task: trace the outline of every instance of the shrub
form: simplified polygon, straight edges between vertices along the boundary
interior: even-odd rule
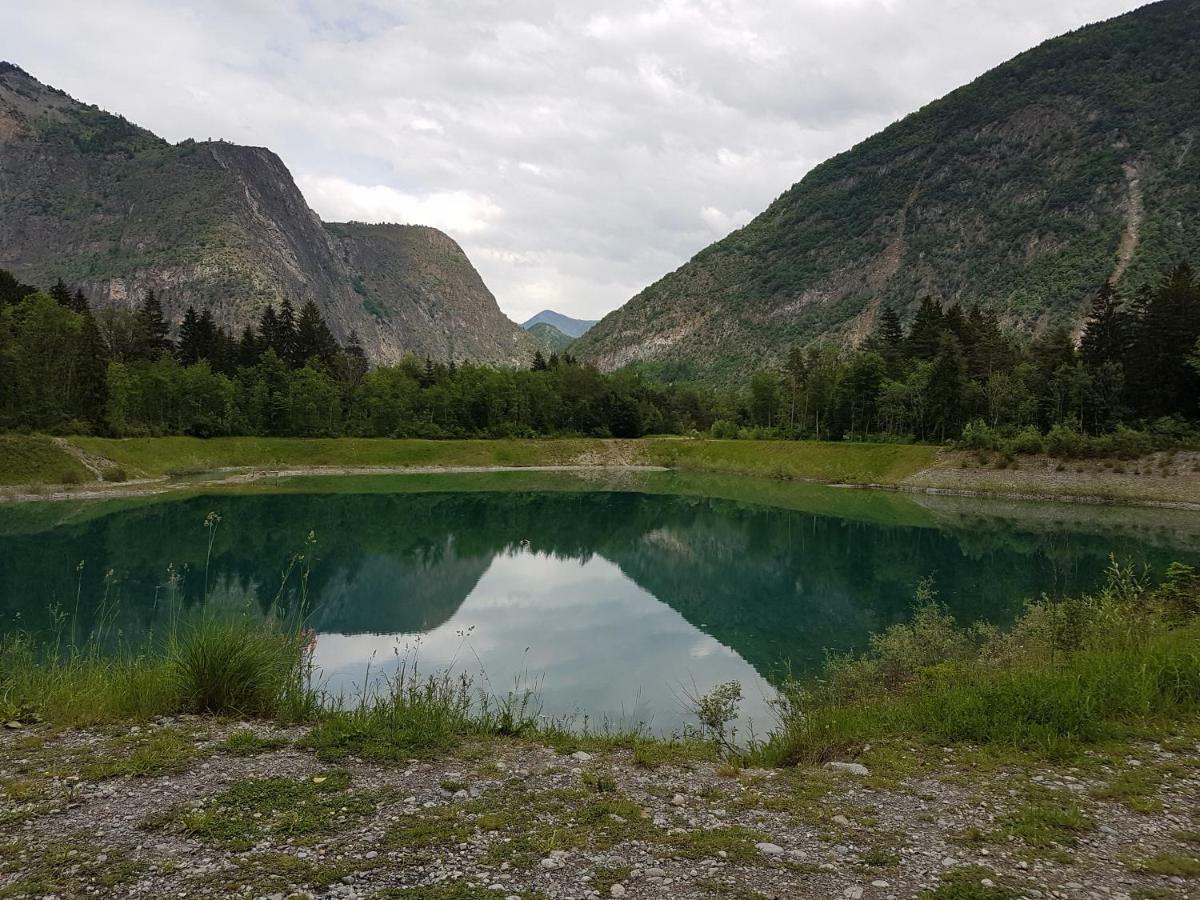
[[[717,419],[712,425],[710,430],[713,438],[724,440],[737,439],[739,436],[739,429],[735,422],[723,419]]]
[[[244,616],[222,618],[209,616],[184,627],[170,639],[167,651],[172,676],[183,707],[191,712],[257,716],[286,716],[305,692],[307,635]]]
[[[1046,435],[1045,443],[1046,449],[1050,455],[1068,458],[1073,458],[1082,455],[1086,445],[1086,441],[1078,432],[1061,424],[1055,424]]]
[[[964,427],[959,445],[963,449],[979,451],[1000,449],[1000,436],[980,419],[974,419]]]
[[[1036,429],[1026,428],[1009,439],[1005,443],[1005,450],[1011,454],[1036,455],[1045,453],[1045,444],[1041,435]]]

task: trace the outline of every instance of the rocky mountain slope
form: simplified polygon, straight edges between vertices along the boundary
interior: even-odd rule
[[[416,226],[324,224],[308,206],[283,162],[270,150],[218,142],[185,141],[175,146],[124,120],[47,87],[14,65],[0,62],[0,265],[29,283],[48,284],[58,277],[85,290],[95,303],[134,305],[150,288],[159,293],[169,317],[177,322],[188,304],[211,308],[219,322],[237,329],[256,320],[267,303],[315,301],[340,339],[356,331],[369,355],[377,362],[394,362],[404,354],[527,364],[535,342],[504,315],[466,256],[451,238],[433,229]]]
[[[605,318],[575,345],[572,351],[611,370],[634,362],[664,377],[726,382],[783,356],[791,345],[824,337],[857,339],[869,331],[882,303],[909,314],[924,294],[946,302],[978,302],[999,311],[1007,324],[1033,333],[1055,323],[1079,324],[1093,294],[1106,280],[1129,292],[1158,277],[1178,258],[1200,258],[1200,0],[1165,0],[1112,20],[1080,29],[1028,51],[812,170],[751,223],[710,247]]]
[[[574,339],[547,322],[538,322],[530,326],[522,326],[535,340],[544,353],[555,353],[563,351],[573,343]]]

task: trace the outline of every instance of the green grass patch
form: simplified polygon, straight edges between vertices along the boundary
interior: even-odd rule
[[[300,630],[249,614],[228,617],[206,616],[177,628],[167,640],[136,647],[120,644],[115,649],[103,648],[95,637],[77,644],[61,635],[47,643],[18,633],[0,637],[0,718],[38,719],[62,726],[83,727],[189,713],[260,716],[288,722],[312,715],[318,701],[306,682],[306,639]]]
[[[647,440],[647,459],[655,464],[677,469],[716,472],[853,484],[878,483],[895,483],[933,464],[938,449],[932,446],[838,442],[786,441]]]
[[[217,745],[217,750],[235,756],[252,756],[279,750],[288,746],[289,742],[284,738],[276,736],[262,737],[250,728],[243,728],[232,733]]]
[[[78,484],[95,479],[90,472],[73,456],[57,445],[51,438],[38,435],[0,435],[0,485],[40,485]]]
[[[1175,876],[1185,878],[1200,878],[1200,855],[1163,852],[1139,861],[1133,865],[1137,871],[1152,874],[1166,876]]]
[[[280,777],[242,780],[206,801],[197,809],[178,810],[163,819],[151,820],[150,826],[175,826],[189,836],[232,850],[247,850],[266,838],[303,844],[349,827],[375,810],[375,796],[350,791],[351,777],[345,771],[331,770],[300,780]]]

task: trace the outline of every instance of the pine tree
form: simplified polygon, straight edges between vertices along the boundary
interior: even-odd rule
[[[946,331],[942,308],[930,297],[926,296],[921,301],[908,336],[907,342],[909,355],[915,359],[932,360],[937,356],[942,345],[942,338]]]
[[[296,324],[294,309],[289,299],[285,297],[282,301],[278,317],[277,344],[272,345],[282,361],[292,364],[295,358]]]
[[[1200,401],[1200,385],[1187,360],[1200,334],[1200,289],[1189,266],[1181,262],[1157,289],[1144,298],[1127,367],[1132,405],[1142,415],[1155,417],[1180,413],[1190,415],[1196,412]]]
[[[244,367],[253,367],[257,362],[261,352],[260,342],[252,327],[246,325],[237,346],[237,365]]]
[[[327,366],[332,365],[337,351],[337,343],[321,315],[315,302],[309,301],[302,307],[297,324],[292,363],[296,367],[301,367],[314,357]]]
[[[199,316],[196,326],[196,346],[198,358],[207,360],[211,363],[215,361],[218,330],[212,313],[210,309],[205,309]]]
[[[21,283],[9,272],[5,270],[0,270],[0,305],[15,304],[21,301],[24,297],[37,292],[35,287]]]
[[[436,382],[436,371],[432,359],[426,356],[423,369],[418,379],[419,385],[423,388],[428,388],[433,386]]]
[[[70,309],[73,307],[72,295],[69,289],[60,277],[49,291],[50,296],[62,307]]]
[[[109,354],[95,318],[89,310],[83,313],[83,322],[78,344],[76,365],[78,390],[75,403],[77,416],[89,423],[94,431],[105,430],[108,398],[107,372],[109,361]]]
[[[1106,364],[1123,364],[1129,349],[1131,323],[1111,285],[1105,283],[1094,298],[1091,313],[1084,325],[1080,345],[1080,350],[1084,363],[1090,371],[1098,371]]]
[[[164,316],[160,302],[152,290],[147,292],[146,298],[135,314],[135,358],[146,360],[155,360],[172,347],[168,338],[169,326]]]
[[[77,289],[71,299],[70,308],[75,312],[82,314],[86,313],[90,311],[90,305],[82,289]]]
[[[190,304],[186,309],[179,331],[176,355],[182,365],[191,365],[197,362],[202,356],[200,352],[198,330],[199,321],[195,308]]]
[[[280,333],[280,326],[278,316],[273,305],[269,304],[261,315],[258,330],[258,339],[260,353],[268,349],[274,351],[276,356],[280,356],[279,348],[283,343]]]
[[[532,364],[531,371],[545,371],[549,368],[546,359],[539,348],[535,353]]]

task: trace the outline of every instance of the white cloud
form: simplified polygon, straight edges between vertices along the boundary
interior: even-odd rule
[[[492,222],[501,216],[502,210],[486,196],[475,195],[464,191],[448,191],[421,195],[404,193],[387,186],[357,184],[337,176],[317,176],[301,175],[298,182],[310,204],[323,211],[327,220],[346,221],[387,222],[430,225],[457,234],[472,235],[487,229]]]
[[[547,305],[587,319],[601,316],[761,209],[815,164],[1043,39],[1138,6],[1143,0],[598,0],[211,0],[203,6],[157,0],[43,0],[5,4],[0,55],[83,100],[116,111],[172,140],[212,137],[271,147],[288,163],[314,208],[326,219],[416,220],[443,228],[459,239],[510,317],[520,321]]]

